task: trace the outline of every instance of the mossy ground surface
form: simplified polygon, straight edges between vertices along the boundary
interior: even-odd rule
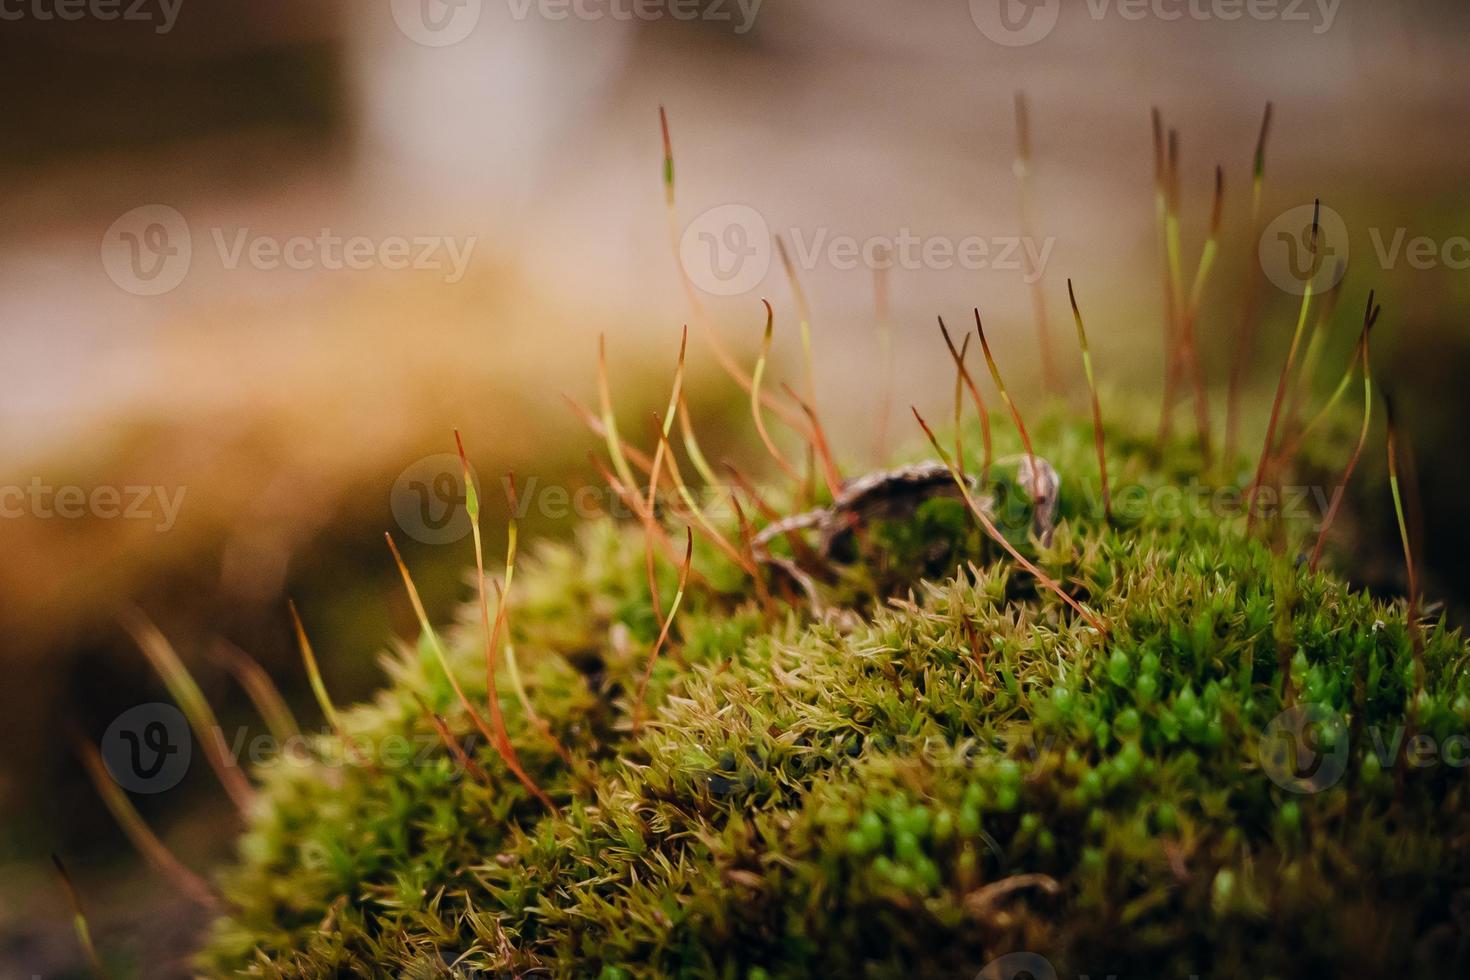
[[[1100,511],[1090,425],[1056,421],[1034,432],[1036,448],[1061,474],[1060,524],[1046,547],[1009,521],[1023,550],[1108,624],[1100,635],[990,544],[954,499],[931,500],[910,520],[868,529],[862,562],[831,587],[845,614],[815,619],[800,596],[763,609],[746,576],[696,536],[694,581],[648,690],[648,720],[635,733],[631,697],[659,627],[645,580],[643,535],[637,524],[589,523],[573,544],[541,547],[515,576],[511,631],[534,706],[579,763],[570,771],[528,721],[502,670],[500,698],[523,763],[561,808],[551,817],[474,732],[425,643],[386,657],[390,682],[374,702],[344,712],[344,728],[381,758],[375,767],[346,763],[335,736],[315,740],[316,759],[261,766],[262,799],[222,885],[231,911],[217,923],[199,965],[211,975],[432,977],[453,971],[588,977],[973,977],[991,959],[1021,949],[1044,955],[1062,976],[1463,975],[1470,948],[1470,822],[1461,736],[1470,729],[1470,677],[1464,640],[1434,623],[1423,629],[1424,692],[1416,698],[1414,643],[1402,603],[1382,603],[1296,561],[1305,530],[1288,525],[1279,552],[1244,534],[1242,519],[1155,503],[1108,522]],[[1313,726],[1306,742],[1328,760],[1317,792],[1295,793],[1263,767],[1282,728],[1272,720],[1297,703],[1344,723]],[[1151,442],[1114,430],[1108,437],[1114,488],[1187,486],[1198,465],[1183,449],[1161,462]],[[483,641],[473,612],[444,634],[456,672],[472,698],[484,700]],[[459,770],[415,699],[441,711],[490,776],[486,786]],[[1413,734],[1432,736],[1439,753],[1425,765],[1398,764]],[[674,593],[676,570],[660,560],[663,602]]]

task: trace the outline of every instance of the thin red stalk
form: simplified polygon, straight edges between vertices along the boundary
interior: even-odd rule
[[[941,316],[938,320],[942,336],[956,367],[975,404],[980,421],[984,455],[980,480],[982,485],[988,481],[988,473],[993,457],[992,438],[989,413],[984,400],[965,363],[962,351],[956,349]],[[966,333],[966,350],[968,339]]]
[[[1029,115],[1024,94],[1018,91],[1015,96],[1015,111],[1017,130],[1017,154],[1015,162],[1015,171],[1017,178],[1022,234],[1027,246],[1023,249],[1024,275],[1029,282],[1042,370],[1043,386],[1047,392],[1059,391],[1049,331],[1049,325],[1041,270],[1035,267],[1032,254],[1035,241],[1030,184],[1031,162],[1031,147]]]
[[[1228,465],[1233,467],[1237,449],[1240,391],[1246,368],[1254,344],[1259,322],[1257,315],[1261,275],[1257,262],[1247,262],[1241,325],[1236,334],[1237,342],[1232,363],[1227,398],[1224,457]],[[1250,241],[1254,244],[1261,237],[1260,214],[1264,180],[1266,146],[1272,118],[1272,103],[1267,101],[1256,146],[1254,158]]]
[[[492,743],[508,767],[527,790],[553,813],[559,812],[556,805],[523,768],[507,731],[496,684],[496,652],[500,630],[503,625],[503,606],[492,627],[489,612],[488,595],[479,522],[478,500],[469,469],[468,461],[459,432],[455,430],[454,435],[461,463],[466,496],[466,507],[470,517],[476,562],[476,580],[482,626],[486,641],[485,651],[488,707],[495,737]]]
[[[1101,489],[1105,515],[1111,518],[1111,499],[1106,465],[1104,432],[1099,400],[1090,353],[1082,317],[1077,302],[1071,279],[1067,280],[1069,300],[1076,324],[1080,349],[1082,354],[1085,375],[1089,388],[1094,427],[1095,445],[1100,469]]]
[[[1032,484],[1031,493],[1034,501],[1040,497],[1039,487],[1040,473],[1037,467],[1035,455],[1030,438],[1017,407],[1007,391],[987,341],[979,311],[975,307],[974,314],[983,354],[994,382],[1004,403],[1009,411],[1018,431],[1027,455],[1032,476]]]
[[[752,385],[750,391],[750,406],[756,429],[761,440],[768,452],[783,471],[792,479],[799,483],[802,478],[795,468],[790,464],[777,448],[771,438],[765,425],[762,410],[761,385],[770,349],[773,333],[774,313],[770,303],[762,298],[766,311],[766,320],[760,352],[752,377]]]
[[[801,397],[784,382],[782,388],[802,409],[811,424],[813,437],[812,447],[821,463],[824,480],[833,499],[840,495],[843,479],[833,457],[823,428],[813,406]]]
[[[686,551],[680,574],[679,585],[667,616],[664,620],[659,634],[640,678],[635,699],[635,710],[632,727],[635,735],[640,728],[645,708],[646,690],[658,656],[668,638],[671,627],[686,590],[692,559],[693,538],[692,529],[686,526]]]
[[[1323,521],[1319,536],[1310,558],[1309,569],[1316,572],[1330,530],[1339,510],[1345,490],[1355,470],[1367,441],[1371,422],[1372,396],[1371,368],[1369,347],[1371,327],[1377,315],[1373,305],[1373,296],[1370,291],[1368,306],[1359,340],[1357,354],[1362,366],[1364,394],[1364,410],[1360,434],[1339,482],[1338,490]]]
[[[1301,309],[1299,313],[1297,325],[1277,385],[1263,447],[1254,477],[1245,498],[1248,533],[1253,526],[1255,516],[1253,503],[1265,474],[1266,468],[1271,457],[1286,388],[1302,337],[1312,294],[1312,286],[1309,280],[1305,286]],[[1314,216],[1310,236],[1310,249],[1315,255],[1318,230],[1318,204],[1314,208]]]
[[[753,380],[735,360],[723,344],[705,312],[697,291],[684,266],[680,252],[680,232],[674,192],[674,166],[667,114],[661,105],[659,111],[664,151],[663,172],[670,243],[682,285],[695,320],[699,325],[711,349],[722,368],[744,391],[750,392]],[[798,414],[768,396],[762,396],[767,407],[786,423],[795,427],[798,421]]]

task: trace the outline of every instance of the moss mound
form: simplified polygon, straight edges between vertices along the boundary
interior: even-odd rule
[[[505,672],[501,699],[522,763],[561,808],[552,817],[474,734],[426,642],[384,658],[391,682],[375,701],[343,713],[344,729],[379,761],[368,766],[329,735],[313,739],[313,754],[260,766],[262,800],[222,886],[232,911],[217,923],[199,965],[210,974],[276,976],[533,974],[584,977],[963,977],[1032,974],[1205,975],[1462,975],[1470,956],[1470,810],[1465,799],[1470,693],[1466,643],[1441,625],[1422,629],[1424,689],[1416,693],[1415,638],[1401,602],[1381,602],[1297,561],[1304,529],[1288,524],[1278,553],[1243,533],[1243,520],[1161,502],[1199,474],[1185,450],[1162,462],[1150,443],[1108,433],[1119,515],[1103,520],[1089,426],[1057,420],[1036,432],[1036,445],[1062,478],[1055,534],[1043,545],[1007,487],[1015,469],[995,468],[1008,531],[1033,560],[1108,623],[1102,636],[984,539],[958,502],[941,496],[864,528],[855,557],[824,588],[841,602],[818,619],[799,593],[765,606],[736,566],[698,541],[693,582],[649,687],[647,721],[635,732],[631,699],[659,626],[646,586],[642,529],[603,521],[586,526],[573,546],[546,546],[516,575],[511,631],[530,701],[578,763],[568,768],[521,710]],[[473,699],[484,701],[483,641],[472,614],[445,634],[457,675]],[[489,776],[484,783],[460,770],[417,700],[442,713]],[[663,568],[661,595],[669,602],[676,570]]]

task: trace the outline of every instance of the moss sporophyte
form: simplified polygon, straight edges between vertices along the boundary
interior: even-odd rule
[[[301,629],[306,664],[329,725],[293,765],[262,763],[237,794],[245,823],[236,860],[205,884],[180,864],[172,872],[220,910],[196,964],[202,974],[270,977],[504,975],[739,978],[1012,976],[1001,968],[1150,976],[1463,975],[1470,949],[1470,803],[1459,749],[1470,732],[1470,650],[1458,633],[1427,617],[1415,576],[1407,601],[1378,598],[1349,587],[1325,546],[1337,505],[1306,512],[1261,503],[1285,500],[1300,429],[1279,395],[1298,384],[1289,359],[1260,457],[1211,450],[1207,405],[1196,433],[1158,438],[1136,403],[1099,396],[1076,295],[1072,297],[1091,413],[1038,412],[1027,427],[976,318],[979,343],[1005,417],[997,420],[947,329],[957,403],[967,389],[975,410],[941,436],[916,409],[910,456],[844,476],[821,425],[809,362],[800,393],[770,385],[769,337],[783,322],[770,304],[759,311],[761,356],[749,374],[720,348],[780,480],[761,489],[732,464],[710,465],[684,400],[682,343],[668,406],[641,450],[618,425],[605,366],[598,368],[599,411],[577,410],[604,445],[595,463],[631,516],[586,521],[571,543],[542,543],[487,577],[474,498],[476,599],[449,625],[429,622],[408,569],[393,550],[418,619],[418,638],[392,646],[386,686],[368,704],[334,707]],[[1186,293],[1180,269],[1176,145],[1159,124],[1159,211],[1165,267],[1168,415],[1183,377],[1200,377],[1194,328],[1211,255]],[[1406,442],[1390,428],[1395,505],[1411,565],[1417,534]],[[1341,448],[1348,479],[1369,431],[1367,407],[1361,429],[1329,412],[1312,438]],[[435,751],[392,762],[379,749],[392,740],[429,738]],[[179,693],[195,690],[180,662],[144,632]],[[1155,507],[1166,492],[1202,486],[1199,507]],[[665,184],[673,224],[673,162],[665,118]],[[1370,404],[1366,325],[1355,356]],[[715,333],[694,300],[695,335]],[[796,316],[811,351],[805,295]]]

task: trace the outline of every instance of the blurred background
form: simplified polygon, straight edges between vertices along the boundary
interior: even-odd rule
[[[1198,327],[1218,421],[1248,281],[1260,281],[1261,335],[1252,359],[1243,446],[1254,452],[1299,297],[1275,286],[1250,218],[1250,163],[1264,103],[1276,104],[1261,222],[1321,199],[1342,222],[1332,244],[1349,265],[1321,361],[1321,392],[1347,363],[1368,288],[1383,301],[1374,368],[1395,390],[1418,457],[1427,525],[1427,590],[1463,623],[1470,583],[1459,503],[1466,482],[1464,371],[1470,368],[1470,13],[1459,2],[986,0],[312,0],[0,0],[0,659],[0,975],[82,976],[68,911],[46,854],[67,856],[103,945],[149,976],[182,975],[204,917],[141,865],[80,771],[70,732],[98,741],[123,710],[168,697],[117,619],[136,607],[160,624],[230,729],[253,718],[218,651],[238,646],[263,663],[307,723],[318,722],[289,637],[285,596],[302,606],[337,701],[363,698],[381,681],[377,655],[414,627],[381,533],[393,531],[438,619],[465,598],[469,542],[443,509],[454,426],[462,429],[490,503],[506,470],[538,485],[526,520],[534,534],[565,535],[574,518],[554,493],[587,485],[592,440],[560,397],[594,403],[597,338],[604,334],[625,433],[644,445],[691,312],[675,259],[675,238],[702,310],[726,347],[748,364],[760,340],[763,296],[776,304],[778,375],[800,376],[792,293],[769,242],[785,238],[811,300],[819,402],[844,461],[872,466],[876,441],[911,442],[907,403],[942,411],[950,378],[934,315],[961,325],[978,304],[1023,408],[1042,405],[1030,278],[1038,271],[1065,397],[1082,404],[1064,281],[1076,281],[1105,391],[1154,426],[1162,364],[1150,106],[1180,131],[1184,250],[1191,267],[1203,237],[1216,163],[1226,177],[1222,253]],[[184,862],[204,871],[229,853],[235,818],[211,776],[197,763],[178,786],[134,800]],[[1391,593],[1403,584],[1380,452],[1371,450],[1350,497],[1352,566],[1362,584]],[[693,330],[690,403],[716,453],[744,453],[743,401]],[[1032,151],[1028,228],[1014,172],[1016,93],[1029,100]],[[675,147],[678,221],[670,229],[662,185],[658,106],[667,107]],[[895,400],[889,421],[878,418],[886,326],[891,332]]]

